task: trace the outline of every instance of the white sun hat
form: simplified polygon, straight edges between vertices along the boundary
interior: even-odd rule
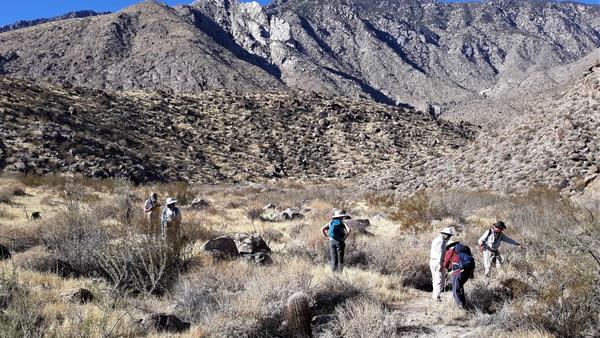
[[[332,219],[341,218],[346,218],[348,219],[352,217],[345,212],[345,211],[338,209],[337,208],[334,212],[334,216],[333,214]]]
[[[448,227],[444,228],[444,229],[440,231],[440,233],[445,234],[452,236],[456,235],[455,234],[455,231],[453,227]]]
[[[166,205],[169,205],[174,204],[178,202],[176,199],[172,198],[168,198],[166,201]]]

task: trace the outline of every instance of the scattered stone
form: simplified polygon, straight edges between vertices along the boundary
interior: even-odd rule
[[[199,198],[196,198],[191,202],[190,207],[193,209],[197,210],[201,210],[206,208],[210,206],[210,203],[207,201],[203,199]]]
[[[211,252],[216,252],[224,257],[228,257],[230,258],[238,256],[239,254],[235,241],[231,237],[227,236],[222,236],[217,238],[209,240],[208,242],[204,244],[204,250]]]
[[[159,332],[180,333],[187,331],[190,328],[191,324],[182,320],[176,316],[172,314],[160,313],[155,313],[157,314],[152,314],[145,318],[141,323],[146,330],[150,330],[154,329]]]
[[[283,216],[285,220],[293,220],[300,219],[304,218],[304,215],[300,213],[300,211],[296,209],[286,208],[282,213]]]
[[[90,302],[94,300],[95,298],[92,292],[86,289],[82,288],[78,288],[76,289],[70,290],[60,295],[64,298],[71,302],[76,303],[82,304]]]
[[[235,235],[235,243],[237,247],[237,251],[241,254],[247,254],[266,253],[271,252],[271,250],[263,239],[258,234],[254,233],[254,234],[239,233]]]

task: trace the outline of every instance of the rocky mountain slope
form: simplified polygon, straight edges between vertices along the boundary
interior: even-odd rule
[[[91,177],[125,177],[138,182],[186,180],[192,182],[209,182],[263,181],[273,178],[287,177],[308,178],[348,178],[371,171],[388,169],[394,166],[441,157],[466,144],[473,135],[473,128],[432,120],[429,116],[363,100],[301,93],[242,94],[231,92],[206,92],[196,95],[175,95],[162,92],[128,92],[116,94],[76,87],[71,89],[48,86],[40,86],[26,81],[0,77],[0,167],[6,171],[39,174],[73,173]]]
[[[516,119],[504,127],[482,133],[470,144],[442,160],[429,161],[417,167],[397,168],[384,175],[372,175],[373,187],[398,189],[412,192],[417,187],[443,188],[462,187],[512,192],[521,191],[536,185],[542,185],[556,188],[572,195],[578,195],[589,186],[594,186],[600,171],[600,62],[588,68],[571,87],[553,96],[539,98],[536,106],[528,114]]]
[[[330,94],[369,97],[385,103],[425,107],[430,104],[440,106],[441,111],[450,110],[457,104],[487,96],[506,95],[533,72],[542,71],[577,60],[600,46],[600,6],[536,1],[491,0],[480,3],[451,3],[422,0],[357,1],[279,0],[264,8],[254,3],[241,3],[237,0],[198,0],[190,6],[167,7],[153,2],[145,2],[114,14],[90,18],[60,21],[0,34],[0,73],[54,83],[70,83],[104,89],[158,89],[190,92],[219,88],[253,90],[288,87]]]

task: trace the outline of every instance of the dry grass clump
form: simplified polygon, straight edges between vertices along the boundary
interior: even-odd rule
[[[25,196],[26,194],[24,189],[22,185],[17,182],[9,182],[0,187],[0,204],[7,204],[11,205],[13,202],[13,198],[17,196]]]
[[[30,296],[30,292],[28,288],[20,284],[17,279],[16,273],[8,274],[5,272],[0,272],[0,309],[4,309],[0,313],[0,337],[42,337],[44,333],[45,328],[42,324],[42,317],[41,310],[43,306],[42,300]]]
[[[398,337],[400,329],[399,321],[392,312],[387,309],[381,304],[372,300],[359,300],[348,303],[342,306],[336,310],[337,320],[335,324],[335,329],[341,337],[353,338]]]
[[[266,336],[279,337],[285,336],[285,330],[280,327],[284,316],[283,309],[288,297],[299,291],[308,292],[312,278],[306,263],[301,261],[276,265],[268,268],[256,266],[242,261],[236,261],[205,268],[200,272],[187,276],[180,281],[175,289],[179,312],[184,318],[188,318],[201,327],[208,336],[223,337],[243,336],[248,337],[262,337]]]

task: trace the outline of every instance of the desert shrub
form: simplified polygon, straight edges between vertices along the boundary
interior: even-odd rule
[[[510,299],[511,294],[511,290],[501,285],[491,285],[484,281],[475,281],[468,287],[466,287],[467,293],[467,303],[476,311],[487,314],[492,314],[497,312],[504,304],[504,303]]]
[[[312,287],[309,294],[311,295],[314,300],[314,308],[316,314],[326,314],[335,312],[336,307],[352,299],[359,297],[369,298],[368,290],[366,290],[360,286],[340,276],[333,275],[327,277]]]
[[[534,287],[538,292],[535,296],[515,305],[514,312],[519,314],[522,324],[542,328],[558,336],[565,337],[580,337],[598,334],[599,322],[598,314],[600,309],[600,279],[596,272],[585,269],[574,261],[561,263],[554,268],[548,269],[539,276]]]
[[[12,201],[13,197],[18,196],[24,196],[25,192],[21,186],[17,183],[9,183],[0,187],[0,204],[12,204]]]
[[[448,217],[456,219],[461,223],[465,223],[465,219],[470,215],[476,213],[480,213],[482,209],[494,206],[502,202],[503,198],[502,196],[492,192],[480,191],[449,190],[430,193],[430,207],[432,211],[432,217],[436,219],[442,219]]]
[[[296,225],[290,229],[290,239],[285,245],[286,252],[291,255],[308,259],[316,264],[322,264],[328,262],[329,254],[328,240],[323,235],[320,231],[321,226],[317,225],[312,225],[302,223]]]
[[[390,220],[400,223],[400,230],[407,232],[421,232],[429,229],[429,222],[433,219],[432,212],[430,205],[430,199],[425,191],[421,190],[410,197],[405,198],[399,201],[396,206],[389,215]]]
[[[385,193],[369,192],[364,194],[363,198],[370,206],[387,209],[393,207],[396,203],[395,193]]]
[[[347,303],[336,310],[337,317],[336,328],[340,336],[349,338],[388,337],[396,337],[400,327],[399,322],[392,314],[389,310],[385,309],[381,304],[370,300],[358,300]]]
[[[246,211],[246,217],[251,221],[258,221],[262,220],[263,209],[261,208],[250,208],[250,209]]]
[[[281,330],[280,324],[283,320],[283,310],[288,297],[299,291],[307,292],[312,277],[307,271],[307,266],[302,261],[295,261],[269,267],[260,267],[244,262],[238,261],[205,268],[202,272],[184,277],[177,285],[175,294],[178,310],[183,316],[200,325],[208,335],[218,337],[231,337],[235,336],[244,337],[284,337],[286,333]]]
[[[38,265],[35,270],[44,271],[56,270],[76,276],[102,276],[112,283],[115,291],[131,291],[141,293],[160,293],[165,291],[178,276],[182,261],[172,254],[169,246],[161,239],[142,233],[139,229],[133,215],[125,211],[112,214],[93,207],[88,210],[81,205],[81,191],[74,186],[68,186],[63,195],[65,209],[56,218],[49,220],[49,224],[43,228],[43,240],[53,254],[52,258],[45,258],[46,265]],[[124,224],[107,222],[106,216],[109,221],[118,216]]]
[[[391,237],[380,238],[376,239],[372,237],[358,237],[352,242],[347,251],[347,265],[355,265],[384,274],[400,273],[404,269],[400,264],[402,260],[401,256],[405,254],[407,249],[397,238]]]
[[[105,245],[102,250],[92,251],[91,253],[95,263],[94,269],[103,276],[113,285],[115,290],[126,291],[132,291],[146,294],[163,293],[173,284],[178,275],[179,261],[172,255],[169,245],[163,240],[142,235],[126,239],[113,240]]]
[[[174,198],[178,201],[179,205],[186,205],[192,202],[195,197],[195,193],[187,182],[180,181],[165,185],[161,190],[166,191],[166,197],[170,197]]]
[[[5,310],[0,312],[0,337],[12,338],[13,337],[42,337],[46,330],[41,312],[43,307],[43,301],[32,296],[27,288],[19,283],[15,271],[10,275],[4,272],[0,272],[0,308]]]

